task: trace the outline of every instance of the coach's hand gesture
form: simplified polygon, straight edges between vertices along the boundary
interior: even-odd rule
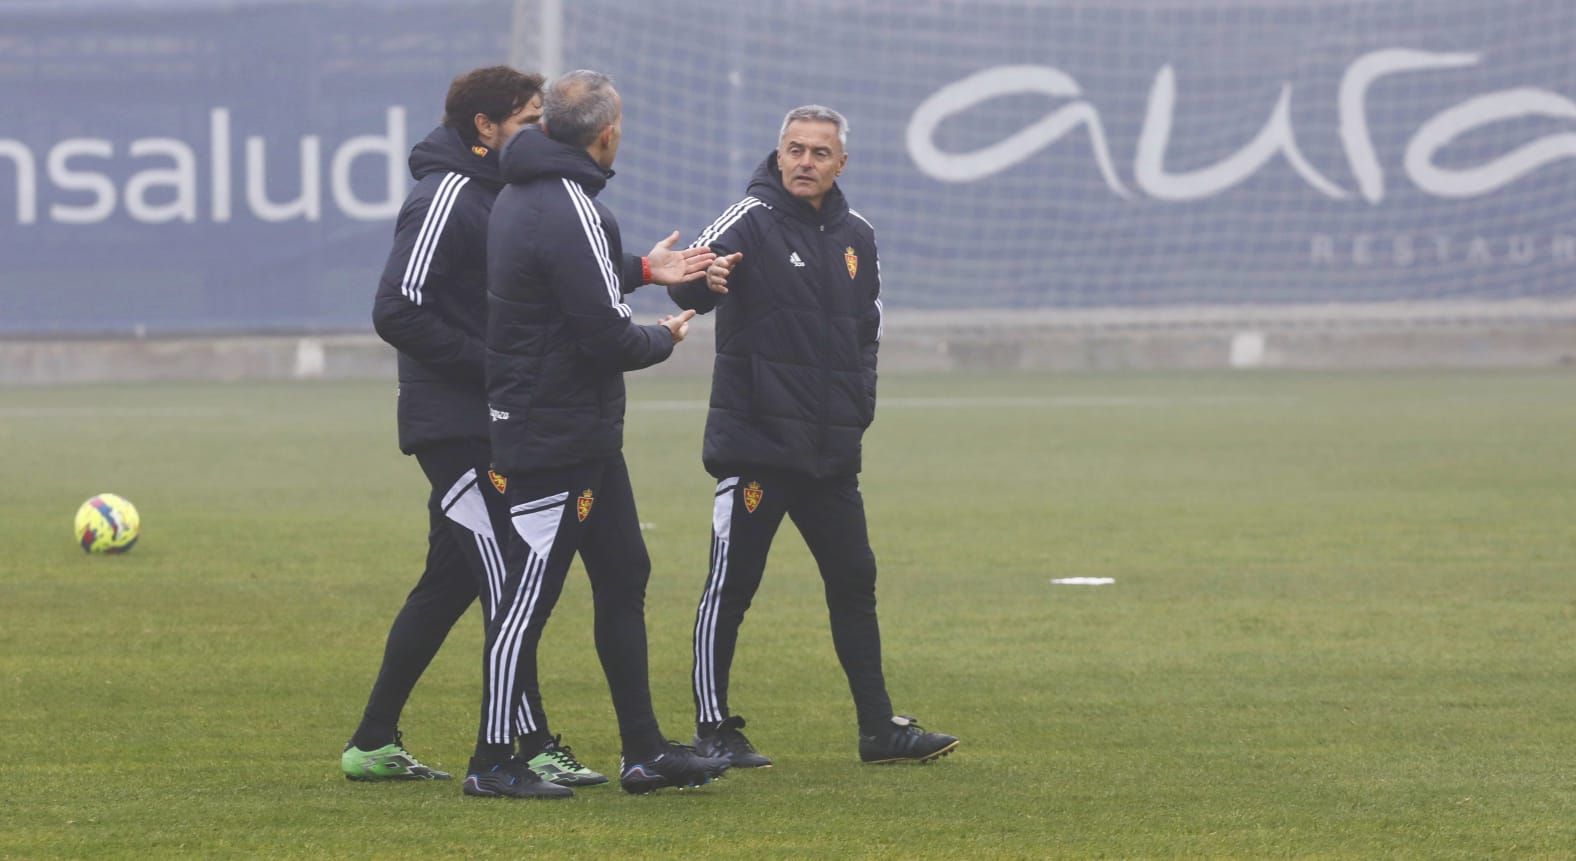
[[[717,255],[707,246],[675,251],[673,247],[681,236],[676,229],[671,235],[654,245],[645,259],[650,270],[651,283],[667,286],[679,284],[692,279],[704,272]]]
[[[714,293],[723,294],[728,294],[727,281],[733,269],[742,258],[742,251],[727,256],[714,259],[706,270],[708,288]]]
[[[669,330],[675,344],[681,342],[687,334],[689,320],[695,316],[695,310],[686,310],[678,314],[663,317],[657,322]]]

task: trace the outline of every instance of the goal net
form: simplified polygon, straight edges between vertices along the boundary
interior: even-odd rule
[[[741,196],[789,109],[812,102],[835,107],[852,121],[844,190],[879,234],[887,309],[1183,322],[1224,314],[1478,318],[1576,316],[1576,2],[1568,0],[989,0],[345,0],[311,5],[287,0],[18,0],[0,8],[0,334],[368,330],[370,300],[409,181],[404,154],[436,124],[448,79],[473,67],[511,60],[526,70],[600,69],[613,75],[625,100],[624,141],[606,199],[621,220],[627,248],[639,251],[677,227],[689,239]],[[659,291],[640,291],[633,301],[644,313],[665,305]]]
[[[1485,3],[1475,0],[1150,0],[751,3],[702,0],[656,4],[580,0],[562,3],[562,62],[610,70],[618,80],[627,110],[619,179],[608,190],[631,236],[650,237],[680,226],[689,236],[742,194],[752,170],[773,145],[783,112],[810,101],[835,107],[851,119],[850,162],[842,183],[853,205],[877,227],[891,307],[917,309],[1134,309],[1227,307],[1298,308],[1385,303],[1443,303],[1466,315],[1493,314],[1504,301],[1569,302],[1576,288],[1576,4],[1555,0]]]

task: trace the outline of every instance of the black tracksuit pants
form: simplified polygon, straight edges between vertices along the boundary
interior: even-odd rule
[[[710,573],[698,609],[694,635],[693,681],[698,724],[712,724],[729,716],[727,693],[730,667],[743,618],[759,586],[773,537],[785,513],[794,521],[815,559],[822,577],[835,650],[849,682],[861,731],[872,732],[888,723],[893,713],[883,678],[875,593],[876,565],[868,537],[864,508],[856,474],[819,479],[803,474],[773,469],[745,467],[718,482],[714,507]]]
[[[508,521],[504,497],[488,475],[489,447],[484,441],[461,441],[432,444],[414,453],[430,484],[428,550],[424,572],[396,617],[387,637],[382,664],[354,741],[358,747],[377,746],[390,742],[411,691],[445,640],[451,628],[481,594],[485,614],[490,615],[504,577],[503,558],[499,540]]]
[[[644,600],[650,569],[626,464],[621,454],[610,458],[508,477],[507,498],[512,527],[505,548],[507,571],[496,612],[489,624],[484,661],[483,703],[477,750],[509,743],[521,736],[545,737],[548,730],[537,678],[537,649],[542,632],[562,589],[574,555],[580,553],[593,590],[595,643],[615,706],[625,756],[642,759],[661,751],[664,743],[652,708],[648,676]]]

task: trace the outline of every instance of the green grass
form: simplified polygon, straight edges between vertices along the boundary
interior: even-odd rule
[[[785,525],[741,638],[731,699],[777,767],[692,792],[632,798],[605,787],[557,804],[463,799],[457,785],[358,785],[337,775],[337,753],[359,717],[389,622],[423,559],[425,485],[415,464],[393,449],[392,383],[172,385],[0,391],[0,857],[591,857],[1571,857],[1576,837],[1576,374],[1512,372],[1463,374],[886,377],[880,418],[868,437],[864,485],[881,573],[881,613],[890,688],[898,708],[965,740],[958,753],[929,768],[857,766],[851,704],[830,644],[817,576],[797,535]],[[711,486],[698,464],[702,410],[706,381],[634,377],[627,447],[654,567],[648,607],[654,693],[669,736],[689,736],[689,634],[706,564]],[[589,586],[577,569],[544,638],[543,685],[555,726],[591,766],[612,771],[617,756],[613,717],[591,643]],[[473,610],[418,687],[402,726],[418,756],[462,770],[475,729],[480,626]],[[84,557],[72,543],[71,516],[84,497],[119,492],[140,506],[145,537],[126,558]],[[1114,587],[1051,586],[1065,576],[1115,577]]]

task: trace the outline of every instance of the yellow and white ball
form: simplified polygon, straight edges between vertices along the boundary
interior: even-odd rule
[[[78,541],[84,552],[106,554],[117,554],[129,551],[136,542],[140,533],[140,518],[136,509],[129,501],[115,494],[104,493],[96,495],[84,502],[76,513],[75,528]]]

